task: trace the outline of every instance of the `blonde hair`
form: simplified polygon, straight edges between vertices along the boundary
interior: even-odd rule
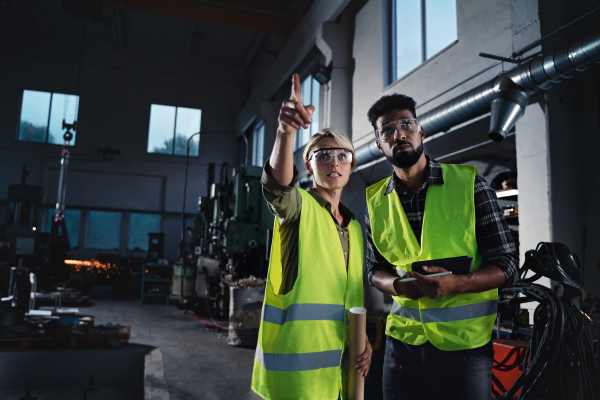
[[[351,168],[352,172],[356,167],[356,156],[354,153],[354,148],[350,139],[345,135],[334,130],[330,128],[324,128],[317,133],[312,136],[306,145],[304,150],[303,157],[305,164],[310,156],[310,155],[317,143],[323,139],[327,137],[334,138],[341,147],[350,149],[353,153]]]

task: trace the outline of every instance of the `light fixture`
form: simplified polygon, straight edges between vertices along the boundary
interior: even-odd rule
[[[507,197],[514,196],[518,195],[518,190],[516,189],[509,189],[505,190],[502,190],[496,191],[497,198],[502,198]]]
[[[312,77],[316,80],[322,85],[327,83],[331,78],[332,64],[331,64],[327,67],[323,65],[317,65],[311,72]]]

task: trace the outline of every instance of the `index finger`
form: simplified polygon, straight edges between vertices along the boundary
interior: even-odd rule
[[[293,74],[292,85],[292,91],[291,95],[290,100],[296,100],[301,101],[301,85],[299,75],[296,73]]]

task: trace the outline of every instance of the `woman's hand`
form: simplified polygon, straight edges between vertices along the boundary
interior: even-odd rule
[[[366,377],[370,368],[372,352],[372,348],[366,337],[365,339],[366,342],[365,347],[365,351],[357,358],[355,366],[358,372],[362,373],[363,377]]]

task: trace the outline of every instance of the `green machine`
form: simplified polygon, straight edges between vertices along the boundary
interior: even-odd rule
[[[198,301],[198,305],[207,306],[213,316],[226,318],[229,311],[229,283],[236,280],[253,276],[257,278],[265,278],[267,273],[268,259],[273,223],[273,218],[263,197],[260,182],[263,168],[249,165],[240,165],[230,170],[227,163],[223,163],[220,169],[220,183],[215,182],[216,169],[214,163],[210,163],[208,169],[207,196],[198,198],[198,215],[194,221],[194,227],[189,232],[192,237],[190,249],[198,269],[196,281],[196,295],[204,300]]]
[[[266,277],[267,243],[267,236],[271,231],[273,224],[273,218],[262,196],[260,181],[262,168],[244,164],[233,169],[230,177],[227,163],[222,164],[220,183],[215,183],[215,164],[211,162],[209,166],[208,181],[208,196],[199,198],[198,209],[200,214],[195,220],[192,243],[195,255],[224,260],[229,266],[229,272],[241,278],[249,276]]]

